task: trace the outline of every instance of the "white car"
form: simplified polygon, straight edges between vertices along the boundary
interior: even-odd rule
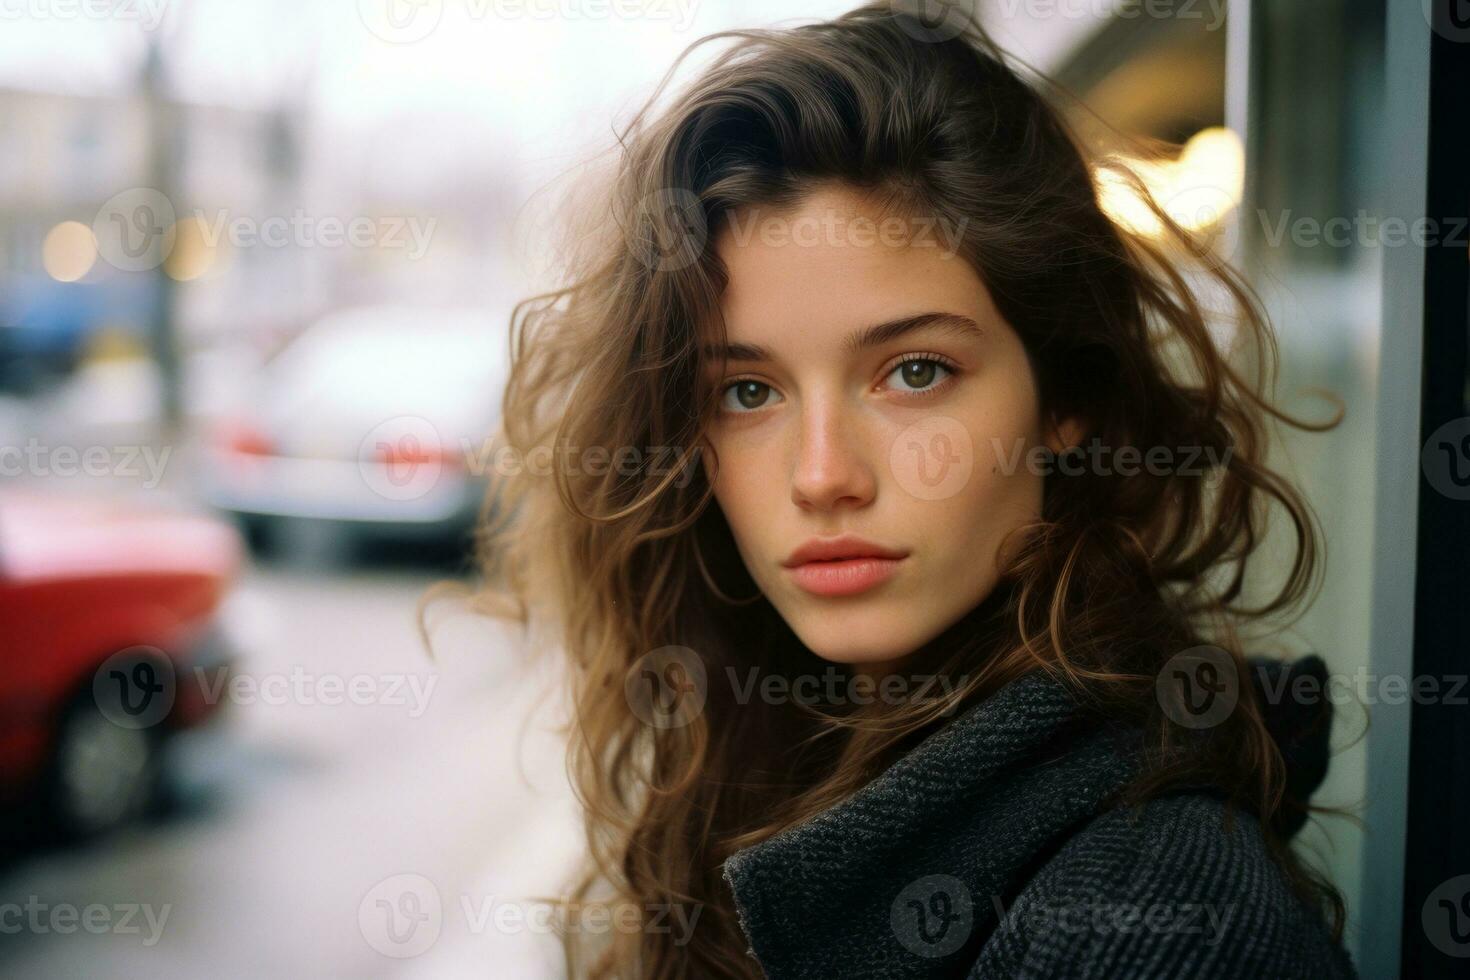
[[[222,425],[209,446],[201,482],[203,495],[215,506],[236,516],[257,543],[271,540],[287,518],[297,530],[310,525],[343,539],[369,535],[444,541],[463,537],[472,527],[495,480],[491,441],[496,432],[509,359],[508,320],[482,311],[371,306],[334,313],[309,327],[264,367],[253,390],[252,405]]]

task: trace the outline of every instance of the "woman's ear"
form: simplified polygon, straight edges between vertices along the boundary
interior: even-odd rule
[[[1086,425],[1081,419],[1070,416],[1063,419],[1051,418],[1047,431],[1045,443],[1052,452],[1059,455],[1068,449],[1080,444],[1086,433]]]

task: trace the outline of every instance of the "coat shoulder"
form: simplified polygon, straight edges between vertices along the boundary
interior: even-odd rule
[[[1090,819],[1032,874],[1007,907],[996,909],[1000,922],[985,943],[971,976],[1084,977],[1146,976],[1355,978],[1356,974],[1346,953],[1331,935],[1320,914],[1298,900],[1269,850],[1257,818],[1205,793],[1184,793],[1151,800],[1140,807],[1110,809]]]

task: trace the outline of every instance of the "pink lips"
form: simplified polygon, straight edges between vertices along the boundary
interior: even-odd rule
[[[891,578],[907,555],[906,551],[883,546],[854,535],[844,535],[833,538],[811,538],[781,563],[790,573],[798,586],[815,595],[832,597],[855,595],[870,590]]]

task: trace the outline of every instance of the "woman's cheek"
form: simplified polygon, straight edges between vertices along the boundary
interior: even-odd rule
[[[742,557],[748,560],[751,545],[759,538],[761,529],[758,524],[762,514],[771,514],[771,501],[761,499],[761,494],[770,492],[771,481],[760,479],[760,461],[747,459],[743,454],[726,445],[720,452],[716,475],[710,479],[715,497],[725,517]],[[706,473],[711,471],[707,460]]]

